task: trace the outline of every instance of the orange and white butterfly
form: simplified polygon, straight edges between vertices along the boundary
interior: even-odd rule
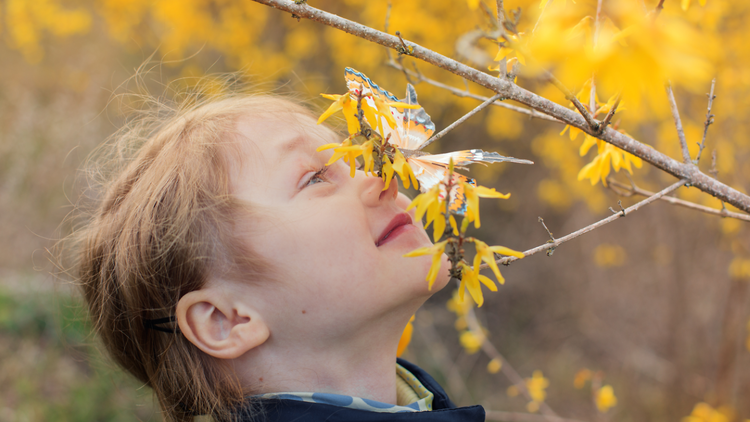
[[[381,136],[403,153],[419,183],[420,192],[425,192],[446,178],[451,158],[455,166],[460,168],[473,163],[488,163],[509,162],[527,164],[533,164],[532,161],[502,156],[495,152],[487,152],[480,149],[466,150],[440,154],[431,154],[421,151],[435,131],[435,126],[430,117],[422,107],[415,109],[407,109],[390,106],[391,112],[397,121],[396,128],[391,128],[383,116],[377,116],[381,121],[377,126]],[[345,78],[351,96],[355,101],[362,89],[363,101],[367,101],[372,108],[376,108],[375,102],[368,94],[388,102],[399,102],[418,106],[416,91],[411,84],[407,84],[406,99],[398,100],[393,94],[381,88],[365,75],[357,70],[346,67]],[[473,179],[454,172],[452,177],[456,187],[451,194],[450,210],[462,215],[466,209],[465,197],[459,181],[475,184]]]

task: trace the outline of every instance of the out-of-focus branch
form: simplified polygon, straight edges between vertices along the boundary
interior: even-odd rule
[[[720,209],[716,209],[669,196],[662,196],[660,200],[676,205],[718,216],[737,219],[750,222],[750,215],[728,211],[726,208]],[[635,184],[629,185],[624,184],[613,179],[607,179],[609,187],[621,196],[627,197],[635,195],[648,197],[654,195],[654,193],[636,186]]]
[[[683,179],[655,194],[625,209],[597,222],[576,231],[563,237],[557,238],[553,242],[549,242],[523,252],[526,257],[541,252],[557,248],[561,244],[587,233],[618,219],[629,215],[644,206],[670,193],[686,183],[686,180]],[[508,264],[519,259],[512,256],[508,256],[495,261],[499,264]],[[488,264],[483,264],[479,267],[482,269],[489,268]]]
[[[413,78],[418,82],[423,82],[433,86],[441,88],[449,91],[455,95],[461,97],[473,98],[481,101],[485,101],[489,98],[487,97],[471,93],[467,90],[462,90],[426,77],[421,74],[405,68],[402,65],[392,60],[386,64],[392,67],[402,71],[407,75],[407,79],[410,80]],[[512,110],[516,112],[528,115],[528,116],[558,123],[564,123],[564,122],[532,109],[528,109],[501,102],[495,101],[493,105]]]
[[[714,94],[716,80],[715,77],[712,81],[710,92],[708,95],[708,105],[707,109],[706,120],[704,124],[704,131],[701,143],[699,145],[699,150],[695,159],[694,162],[697,165],[701,157],[703,151],[705,147],[705,143],[707,135],[708,127],[714,123],[714,115],[711,113],[713,101],[716,97]]]
[[[477,319],[475,309],[472,307],[466,315],[467,324],[472,332],[482,336],[482,350],[486,355],[492,359],[498,359],[502,364],[501,371],[513,385],[517,387],[522,394],[529,400],[533,400],[524,380],[519,373],[515,370],[495,347],[486,337],[482,328]],[[556,414],[549,406],[546,402],[541,402],[539,408],[541,412],[543,420],[550,422],[561,419]]]
[[[460,118],[431,138],[426,141],[420,148],[421,149],[425,147],[444,136],[456,127],[465,121],[472,116],[485,108],[496,101],[501,97],[500,94],[497,94],[492,97],[488,99]]]
[[[504,0],[498,0],[496,1],[497,7],[497,16],[498,26],[499,28],[503,28],[503,22],[505,21],[504,4]]]
[[[658,16],[658,15],[661,11],[663,9],[663,5],[665,0],[659,0],[659,2],[655,8],[654,11],[655,15]]]
[[[626,135],[609,128],[600,134],[595,132],[587,121],[579,114],[563,106],[522,88],[503,78],[498,78],[475,69],[409,41],[405,41],[409,50],[409,55],[439,67],[500,94],[505,98],[512,99],[538,111],[553,117],[636,156],[648,162],[658,168],[680,179],[684,179],[690,184],[707,193],[750,213],[750,197],[727,185],[703,173],[693,163],[681,163],[662,153]],[[399,38],[321,10],[312,7],[307,4],[297,4],[292,0],[252,0],[260,3],[330,26],[359,37],[399,51],[404,48]]]
[[[518,412],[511,412],[490,410],[486,410],[486,420],[489,421],[518,422],[583,422],[579,420],[552,416]]]
[[[684,131],[675,98],[670,83],[666,87],[672,115],[675,122],[675,125],[678,135],[682,152],[683,158],[684,163],[692,163],[690,156]]]

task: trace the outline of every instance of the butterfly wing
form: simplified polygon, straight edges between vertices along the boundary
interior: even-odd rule
[[[452,158],[455,166],[463,166],[474,163],[485,163],[487,164],[503,162],[509,162],[523,164],[533,164],[532,161],[503,156],[495,152],[487,152],[480,149],[473,149],[471,150],[455,151],[455,152],[422,156],[417,157],[424,160],[428,160],[434,163],[441,163],[447,166]]]
[[[430,117],[422,107],[415,109],[406,109],[400,110],[395,107],[391,107],[394,114],[398,113],[403,116],[399,130],[399,142],[397,146],[404,149],[417,150],[431,137],[435,130],[435,126]],[[407,84],[406,97],[401,102],[414,105],[419,105],[415,88],[411,84]]]
[[[445,179],[451,158],[456,166],[463,166],[474,163],[486,163],[509,162],[525,164],[533,164],[532,161],[502,156],[495,152],[488,152],[478,149],[473,149],[441,154],[408,157],[408,161],[418,181],[422,192],[426,192],[436,184]],[[457,185],[451,193],[449,209],[461,215],[466,212],[466,200],[463,187],[457,182],[461,181],[475,185],[474,180],[455,172],[452,176],[454,181]],[[442,198],[446,195],[441,191]]]
[[[361,91],[364,96],[369,94],[382,100],[388,102],[399,102],[396,96],[379,86],[363,73],[348,67],[345,70],[345,80],[352,99],[356,101],[357,97]],[[383,116],[375,115],[376,122],[369,122],[373,128],[377,130],[384,139],[390,135],[392,140],[399,133],[391,128]],[[397,122],[403,121],[403,113],[391,106],[391,110]],[[370,96],[363,99],[372,109],[376,109],[375,101]]]
[[[431,155],[428,156],[412,157],[407,160],[419,182],[421,192],[426,192],[436,184],[445,179],[448,171],[448,164],[430,160]],[[463,186],[459,182],[469,183],[475,186],[475,180],[454,171],[452,176],[454,185],[450,194],[449,210],[459,215],[464,215],[466,210],[466,199]],[[446,193],[441,185],[440,198],[445,198]]]

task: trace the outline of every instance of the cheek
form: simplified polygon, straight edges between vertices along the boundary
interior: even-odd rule
[[[372,271],[375,262],[371,262],[377,251],[369,229],[362,220],[355,215],[343,213],[316,212],[314,207],[307,212],[294,214],[280,210],[268,223],[264,224],[264,228],[252,242],[258,246],[259,253],[282,272],[290,276],[304,276],[309,279],[342,275],[351,278],[352,269],[358,267],[365,271]]]

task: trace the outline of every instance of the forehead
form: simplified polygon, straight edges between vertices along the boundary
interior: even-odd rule
[[[340,136],[325,126],[317,124],[316,120],[310,115],[292,112],[288,113],[272,113],[248,113],[239,117],[236,124],[237,136],[237,147],[238,159],[233,173],[239,177],[232,177],[234,182],[251,179],[257,181],[271,177],[275,178],[280,173],[289,172],[303,160],[317,155],[316,148],[323,144],[341,141]]]

